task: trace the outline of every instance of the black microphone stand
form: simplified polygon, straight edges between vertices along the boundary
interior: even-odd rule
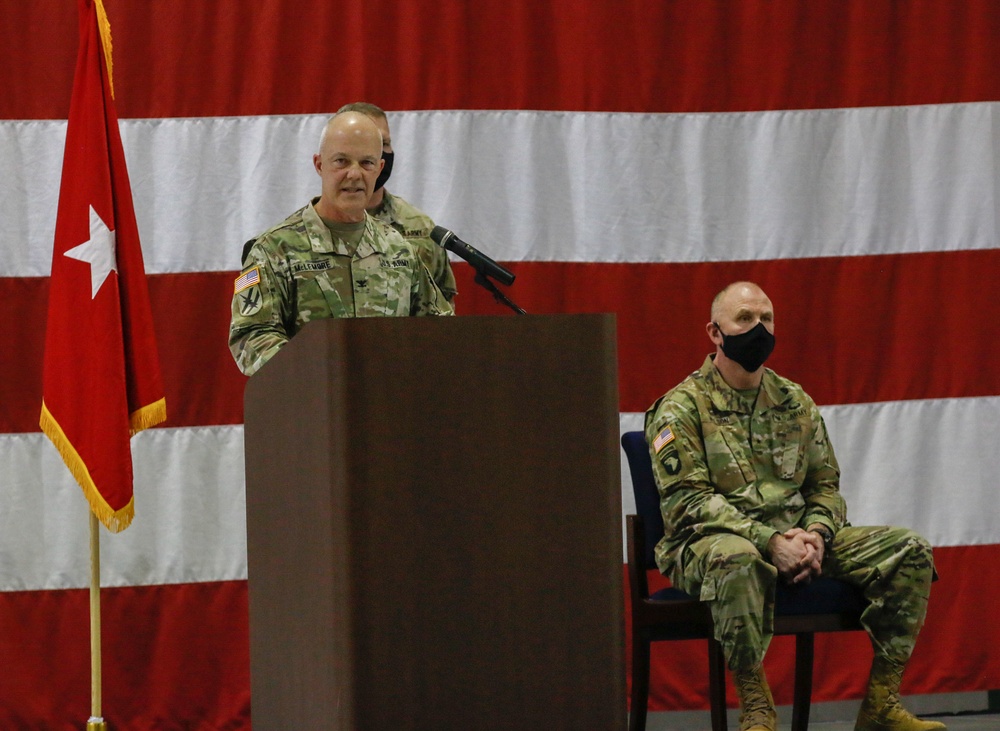
[[[478,268],[474,281],[492,293],[495,301],[500,304],[506,305],[516,313],[522,315],[527,314],[525,310],[520,307],[512,301],[502,292],[497,287],[491,279],[480,270]]]

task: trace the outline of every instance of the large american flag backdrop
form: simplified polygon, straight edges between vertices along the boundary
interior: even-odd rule
[[[711,295],[734,278],[757,280],[776,304],[778,345],[771,366],[804,385],[820,404],[836,445],[852,522],[912,525],[933,541],[940,575],[904,692],[926,693],[1000,688],[1000,628],[991,609],[999,603],[1000,521],[995,485],[1000,471],[1000,327],[997,323],[1000,100],[1000,6],[992,0],[723,0],[698,2],[350,0],[108,2],[114,45],[116,99],[146,264],[170,420],[134,438],[136,518],[130,531],[103,540],[105,710],[109,720],[133,728],[249,728],[249,688],[242,409],[244,383],[226,348],[230,298],[243,242],[319,193],[310,159],[326,116],[345,102],[368,99],[388,109],[398,158],[390,187],[517,273],[512,298],[531,313],[615,312],[618,321],[621,429],[639,428],[645,407],[699,364],[710,346],[704,332]],[[0,658],[0,727],[65,728],[88,707],[87,506],[38,425],[46,303],[60,171],[77,41],[75,4],[62,0],[4,3],[0,42],[0,327]],[[705,707],[705,660],[702,646],[681,644],[654,651],[653,709]],[[859,697],[870,653],[863,634],[818,640],[816,700]],[[458,262],[459,315],[510,314],[474,284],[468,266]],[[780,702],[790,702],[790,648],[779,639],[768,660]],[[623,473],[622,513],[632,512],[629,482]]]

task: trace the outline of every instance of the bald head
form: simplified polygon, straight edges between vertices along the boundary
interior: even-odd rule
[[[314,166],[322,180],[322,192],[316,208],[321,216],[330,220],[342,222],[359,222],[364,220],[366,205],[374,189],[375,181],[384,164],[382,157],[382,138],[377,126],[369,117],[357,112],[344,112],[336,115],[328,121],[320,137],[319,150],[314,157]]]
[[[359,140],[365,140],[369,137],[377,141],[376,147],[381,155],[382,140],[381,133],[370,115],[351,110],[339,112],[329,119],[322,131],[319,142],[319,154],[323,154],[324,146],[329,144],[332,138],[352,136]]]
[[[757,301],[766,301],[767,308],[771,310],[771,303],[764,291],[755,283],[747,281],[737,281],[728,285],[714,297],[711,307],[711,320],[715,322],[724,317],[727,311],[734,301],[738,302]]]

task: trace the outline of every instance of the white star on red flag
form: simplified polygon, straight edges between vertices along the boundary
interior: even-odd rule
[[[115,244],[115,232],[110,230],[98,213],[90,205],[90,239],[83,243],[65,252],[65,256],[90,264],[92,291],[92,299],[96,298],[98,291],[112,271],[117,272],[117,266]]]

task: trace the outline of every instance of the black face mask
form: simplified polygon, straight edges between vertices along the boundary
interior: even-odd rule
[[[722,332],[718,323],[714,323],[723,337],[722,350],[726,357],[734,361],[747,371],[752,373],[759,369],[767,359],[773,350],[775,343],[775,336],[769,332],[761,321],[755,327],[741,334],[729,336]]]
[[[394,152],[382,152],[382,159],[386,162],[376,180],[373,190],[374,192],[384,187],[390,176],[392,171],[394,156]]]

